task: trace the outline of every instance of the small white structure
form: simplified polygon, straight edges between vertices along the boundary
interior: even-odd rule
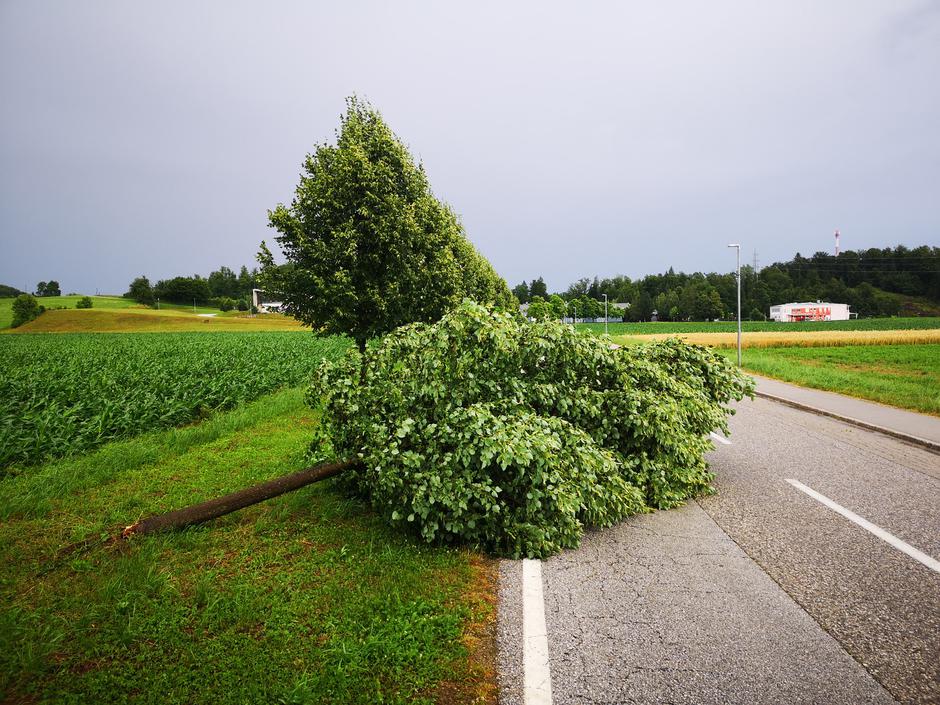
[[[252,289],[252,304],[259,313],[275,313],[279,312],[283,304],[278,301],[264,301],[264,291],[261,289]]]
[[[820,321],[848,320],[857,314],[850,312],[848,304],[834,303],[816,301],[818,302],[797,302],[771,306],[770,311],[770,319],[779,322]]]

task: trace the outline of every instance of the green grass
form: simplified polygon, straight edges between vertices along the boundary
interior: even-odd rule
[[[860,319],[845,321],[782,323],[759,321],[742,321],[742,330],[746,332],[778,332],[782,331],[799,332],[825,331],[912,330],[940,329],[940,317],[918,317],[914,318],[892,318]],[[657,322],[635,323],[609,323],[608,327],[610,335],[636,335],[659,334],[715,332],[734,332],[738,329],[736,321],[722,321],[718,322]],[[585,323],[577,325],[579,329],[598,334],[604,332],[604,323]]]
[[[72,542],[99,536],[144,516],[210,498],[303,467],[303,454],[317,415],[303,406],[301,391],[289,389],[196,426],[114,443],[76,461],[54,463],[0,482],[0,566],[0,700],[7,702],[124,703],[377,703],[432,702],[438,692],[481,691],[490,675],[468,658],[466,634],[494,617],[486,592],[474,588],[491,567],[466,551],[429,547],[386,527],[367,508],[327,481],[221,518],[208,525],[57,558],[57,551]]]
[[[809,387],[837,392],[934,415],[940,415],[940,344],[920,345],[873,345],[813,348],[793,347],[750,349],[744,351],[743,364],[746,369],[760,374]],[[736,355],[735,350],[719,350],[730,358]]]

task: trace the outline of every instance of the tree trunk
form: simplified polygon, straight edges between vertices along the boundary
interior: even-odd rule
[[[261,484],[215,499],[166,513],[145,518],[125,528],[121,533],[122,539],[138,534],[147,534],[167,530],[181,528],[210,520],[336,475],[361,463],[358,459],[317,464],[316,465],[286,476],[282,476]]]

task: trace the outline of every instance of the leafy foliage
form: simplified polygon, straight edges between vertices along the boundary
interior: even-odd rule
[[[535,295],[530,301],[527,311],[527,316],[536,321],[542,321],[552,319],[552,310],[550,305],[542,297]]]
[[[214,410],[229,408],[284,386],[299,384],[307,379],[310,368],[325,356],[338,356],[349,342],[339,339],[316,340],[306,333],[257,333],[78,334],[65,336],[25,335],[0,336],[0,355],[6,367],[0,379],[0,469],[13,463],[33,463],[45,458],[62,456],[151,430],[182,425]]]
[[[41,297],[56,297],[62,295],[60,286],[58,282],[54,280],[48,282],[42,281],[37,284],[36,292],[36,296]]]
[[[259,260],[263,266],[260,278],[263,288],[284,302],[286,312],[321,332],[350,334],[363,348],[366,340],[411,322],[436,320],[465,297],[509,308],[515,303],[504,281],[470,243],[453,211],[434,196],[422,166],[415,164],[409,152],[372,107],[352,97],[341,123],[336,145],[321,144],[305,161],[303,174],[290,207],[279,205],[269,214],[271,226],[280,233],[276,239],[288,261],[279,267],[263,242]]]
[[[708,431],[727,430],[725,403],[750,392],[750,382],[727,361],[706,349],[675,340],[614,351],[607,340],[576,334],[570,326],[548,321],[531,324],[467,301],[434,324],[416,324],[399,328],[363,354],[351,350],[340,362],[324,363],[308,397],[313,405],[325,400],[327,433],[316,440],[320,453],[362,457],[365,468],[352,477],[354,484],[392,524],[414,524],[426,541],[464,541],[509,556],[543,556],[578,544],[585,525],[606,526],[636,512],[677,506],[690,496],[709,491],[710,477],[702,454],[709,448]]]
[[[44,311],[44,307],[39,304],[36,298],[29,294],[21,294],[15,298],[12,304],[12,320],[11,327],[15,328],[35,319]]]
[[[91,309],[93,306],[93,302],[90,296],[84,296],[79,298],[75,305],[77,309]]]
[[[165,302],[171,302],[179,304],[197,304],[202,305],[207,303],[211,297],[211,292],[207,280],[198,275],[193,275],[192,277],[178,276],[168,280],[160,280],[153,287],[153,296]]]
[[[129,286],[129,290],[123,296],[134,300],[141,304],[150,305],[154,304],[154,293],[150,282],[147,277],[142,275],[134,279]]]

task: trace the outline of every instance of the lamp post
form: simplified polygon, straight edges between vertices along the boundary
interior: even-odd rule
[[[605,335],[609,334],[608,333],[608,295],[605,293],[603,293],[604,298],[605,326]]]
[[[737,363],[740,367],[742,362],[741,343],[741,288],[740,265],[740,244],[728,244],[728,248],[736,248],[736,258],[737,302]]]

